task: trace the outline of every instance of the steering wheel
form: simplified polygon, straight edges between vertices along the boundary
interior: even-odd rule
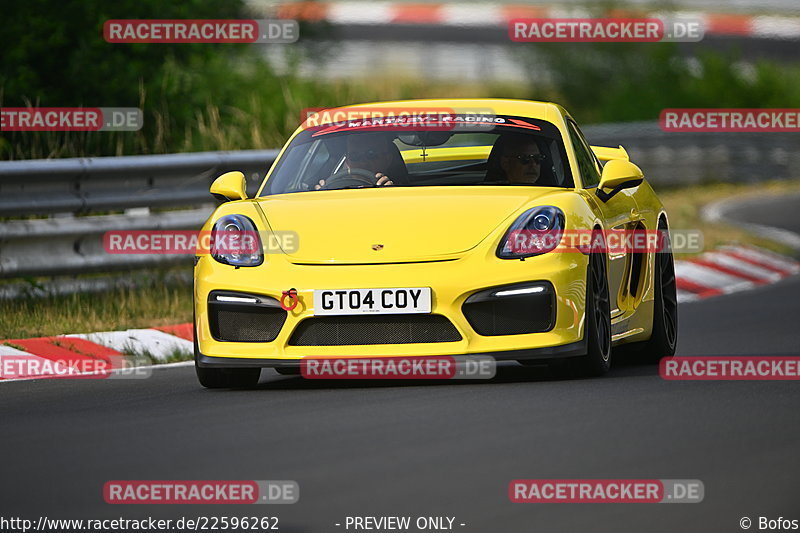
[[[346,168],[339,171],[326,180],[325,185],[320,189],[336,189],[349,188],[372,187],[376,187],[378,179],[375,176],[376,173],[363,169],[357,168]]]

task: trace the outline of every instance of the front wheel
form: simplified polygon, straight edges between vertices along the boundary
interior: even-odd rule
[[[585,333],[587,341],[587,354],[569,361],[568,368],[571,373],[581,376],[599,376],[608,372],[611,365],[611,334],[610,303],[605,253],[597,251],[591,251],[587,276],[585,319]]]
[[[255,386],[258,382],[260,377],[261,368],[214,368],[202,367],[198,366],[199,350],[196,331],[195,329],[194,336],[194,354],[195,368],[198,381],[203,387],[211,389],[228,388],[246,388]]]
[[[211,368],[199,367],[196,363],[195,367],[198,380],[203,387],[212,389],[223,388],[247,388],[255,386],[258,382],[260,377],[260,368]]]
[[[228,383],[228,376],[221,369],[213,368],[206,368],[200,367],[195,364],[196,374],[199,382],[203,387],[211,389],[222,388],[226,388]]]
[[[641,343],[639,357],[641,361],[652,363],[658,362],[661,358],[674,356],[677,342],[678,309],[674,260],[668,236],[665,238],[666,245],[664,249],[656,253],[655,262],[654,279],[655,293],[654,301],[652,334],[649,340]],[[667,235],[667,229],[665,225],[659,224],[659,229],[662,235]]]

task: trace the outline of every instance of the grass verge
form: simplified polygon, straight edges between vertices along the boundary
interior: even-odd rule
[[[192,287],[188,285],[159,286],[159,285],[140,288],[121,288],[101,293],[79,293],[59,296],[29,297],[11,300],[0,300],[0,339],[37,337],[63,334],[121,330],[133,328],[145,328],[190,322],[192,318]]]

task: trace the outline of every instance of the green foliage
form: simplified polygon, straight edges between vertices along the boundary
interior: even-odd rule
[[[323,24],[301,25],[301,42],[296,45],[171,44],[109,44],[102,38],[103,23],[109,19],[247,18],[242,0],[190,0],[173,3],[157,0],[1,0],[4,25],[0,25],[0,105],[11,107],[31,105],[50,107],[142,107],[145,125],[140,132],[0,132],[0,159],[168,153],[204,150],[230,150],[280,147],[298,124],[302,108],[346,105],[350,103],[426,97],[506,97],[559,101],[582,123],[655,120],[663,108],[692,107],[800,107],[800,69],[795,66],[764,62],[745,64],[733,53],[722,54],[694,45],[699,54],[689,60],[675,43],[511,44],[531,76],[530,85],[502,86],[487,80],[473,86],[456,79],[451,83],[375,76],[364,79],[331,81],[276,74],[264,58],[265,45],[279,47],[291,69],[305,60],[313,66],[336,60],[336,50],[324,37],[329,28]]]
[[[203,79],[206,64],[221,65],[247,51],[250,45],[210,44],[110,44],[103,39],[103,23],[110,19],[223,19],[244,17],[242,0],[193,0],[178,2],[155,0],[27,0],[3,2],[3,23],[0,28],[3,52],[0,56],[0,103],[7,107],[34,105],[45,107],[142,107],[145,113],[145,126],[140,133],[6,133],[0,141],[0,157],[43,157],[54,155],[65,146],[73,148],[82,147],[90,153],[112,155],[121,152],[135,153],[152,148],[155,142],[167,147],[179,139],[186,125],[196,117],[197,111],[218,88],[205,83]]]
[[[4,89],[5,106],[20,105],[28,100],[48,106],[132,106],[139,101],[140,85],[147,92],[163,90],[162,76],[165,65],[170,61],[180,64],[197,65],[227,49],[237,48],[230,45],[198,44],[110,44],[103,39],[103,23],[109,19],[237,18],[242,16],[242,0],[194,0],[179,2],[165,2],[157,0],[26,0],[5,3],[3,7],[4,24],[0,28],[4,50],[0,58],[0,84]]]
[[[562,97],[560,101],[581,122],[619,122],[637,120],[656,120],[663,108],[700,107],[796,107],[800,104],[800,71],[796,66],[782,65],[763,61],[753,64],[743,63],[735,52],[721,53],[701,48],[695,57],[683,57],[675,43],[607,43],[551,44],[547,43],[523,50],[520,55],[534,73],[535,61],[543,62],[545,69],[553,74],[551,89]]]

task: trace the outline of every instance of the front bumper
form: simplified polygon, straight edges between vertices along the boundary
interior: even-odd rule
[[[559,346],[494,352],[452,355],[456,358],[472,356],[491,356],[497,361],[526,361],[549,360],[574,357],[585,355],[587,348],[585,339],[577,342]],[[233,368],[273,368],[277,367],[290,368],[300,368],[300,361],[274,358],[257,358],[211,357],[198,352],[196,361],[198,366],[202,367]]]
[[[199,258],[195,271],[195,324],[200,366],[283,366],[306,357],[374,357],[472,355],[491,355],[498,359],[541,359],[576,356],[585,353],[583,326],[587,258],[580,253],[554,253],[520,260],[500,260],[492,255],[471,254],[445,261],[397,264],[341,265],[294,265],[284,256],[271,256],[259,267],[237,269],[218,263],[208,256]],[[312,290],[430,286],[432,290],[432,314],[446,317],[458,333],[458,339],[446,342],[417,342],[397,344],[295,345],[290,339],[304,319],[314,317]],[[552,309],[553,319],[547,330],[536,333],[503,334],[503,328],[487,332],[473,326],[464,313],[464,305],[471,296],[473,301],[488,289],[495,287],[516,286],[528,282],[545,282],[552,285],[553,295]],[[277,300],[290,288],[296,288],[300,304],[287,314],[278,332],[267,341],[234,342],[219,340],[219,331],[209,312],[209,295],[213,291],[262,295]]]

